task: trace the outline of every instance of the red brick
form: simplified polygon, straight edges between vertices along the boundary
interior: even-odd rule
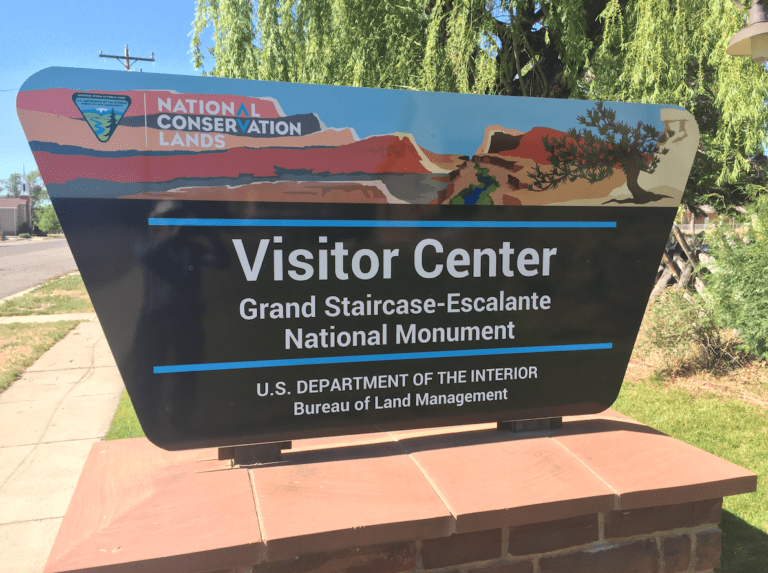
[[[696,527],[705,524],[718,524],[721,516],[722,498],[689,503],[620,511],[613,511],[605,513],[605,535],[606,539],[627,537],[682,528]]]
[[[521,556],[542,553],[570,547],[575,547],[600,540],[597,515],[583,516],[509,528],[509,554],[516,556]]]
[[[415,542],[409,542],[338,551],[306,555],[293,559],[271,562],[263,562],[253,568],[253,573],[398,573],[411,570],[416,566],[418,552]]]
[[[533,562],[525,560],[526,561],[506,562],[490,565],[481,566],[474,568],[470,566],[467,573],[533,573]]]
[[[691,540],[689,535],[680,535],[676,536],[667,537],[662,540],[665,563],[665,573],[680,573],[688,570],[690,564],[691,550]]]
[[[540,562],[540,573],[659,573],[659,557],[655,540],[642,540],[615,546],[608,546],[604,549],[585,551],[579,551],[562,555],[542,558]]]
[[[696,557],[696,562],[695,571],[704,571],[718,567],[720,566],[721,544],[721,530],[718,529],[697,534]]]
[[[501,557],[501,529],[491,530],[461,534],[456,534],[443,538],[424,540],[422,544],[422,559],[424,569],[438,568],[478,561],[497,559]]]

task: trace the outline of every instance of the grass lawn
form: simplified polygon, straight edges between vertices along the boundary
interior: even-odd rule
[[[108,432],[104,439],[107,440],[112,440],[129,438],[144,437],[145,435],[139,423],[137,418],[129,396],[124,389],[117,409],[112,421]]]
[[[4,390],[15,380],[47,350],[63,337],[79,323],[78,321],[64,321],[60,322],[37,324],[26,324],[20,323],[0,324],[0,392]]]
[[[32,291],[22,296],[8,300],[0,304],[0,316],[12,316],[90,312],[94,311],[80,275],[79,273],[53,279],[39,286]]]

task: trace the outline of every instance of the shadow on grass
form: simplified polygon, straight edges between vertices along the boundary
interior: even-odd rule
[[[721,566],[716,569],[716,573],[747,573],[768,571],[768,534],[745,521],[728,511],[723,510],[720,526],[722,530],[722,547]]]

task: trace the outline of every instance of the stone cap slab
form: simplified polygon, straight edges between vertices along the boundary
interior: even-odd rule
[[[99,571],[157,573],[172,571],[210,571],[220,567],[261,562],[262,540],[247,471],[231,471],[228,464],[218,461],[216,449],[169,452],[158,448],[145,439],[132,439],[97,443],[93,445],[46,565],[45,571]]]
[[[391,440],[387,443],[363,444],[328,451],[318,450],[297,452],[284,456],[285,462],[249,470],[254,485],[266,547],[266,559],[272,561],[287,559],[303,553],[315,553],[340,549],[447,536],[451,533],[453,520],[450,512],[419,468],[397,443]]]
[[[616,492],[616,509],[625,510],[697,501],[756,491],[757,476],[739,466],[659,432],[615,411],[609,410],[598,416],[572,417],[561,432],[551,434],[552,439],[570,452]]]
[[[560,430],[525,433],[498,431],[490,424],[295,441],[280,463],[237,469],[216,459],[216,449],[166,453],[143,439],[99,443],[93,447],[46,566],[46,573],[72,571],[110,573],[182,570],[195,573],[287,559],[307,554],[420,539],[434,539],[460,533],[550,521],[615,510],[683,503],[756,491],[757,475],[609,410],[600,415],[566,418]]]
[[[455,519],[454,532],[463,533],[597,513],[613,510],[616,493],[575,457],[547,436],[536,433],[513,433],[496,430],[495,426],[470,432],[423,436],[396,436],[399,442],[429,479]]]

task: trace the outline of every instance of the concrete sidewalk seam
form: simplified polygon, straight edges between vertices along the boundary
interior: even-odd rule
[[[103,438],[100,436],[95,436],[91,437],[79,438],[60,440],[44,441],[33,443],[21,444],[17,444],[11,447],[23,447],[39,445],[57,444],[62,443],[80,442],[97,440],[98,441]]]
[[[18,524],[31,523],[40,523],[53,520],[61,520],[64,516],[62,515],[60,516],[43,518],[27,520],[22,520],[13,522],[6,524],[1,524],[4,525]]]
[[[59,372],[73,370],[80,370],[86,368],[89,370],[96,370],[110,368],[115,368],[115,366],[109,365],[104,366],[76,367],[61,368],[51,369],[44,369],[29,371],[34,373]],[[79,379],[75,384],[79,383]]]
[[[82,394],[78,397],[87,397],[108,396],[118,394],[115,392],[101,392],[103,393]],[[16,400],[5,402],[7,403],[20,404],[24,404],[30,402],[35,402],[38,400]],[[47,371],[36,371],[36,373],[41,372],[39,373],[49,372]],[[39,442],[42,443],[54,443],[52,442]],[[77,385],[77,383],[74,383],[73,386]],[[103,368],[109,368],[107,367],[100,367]],[[69,439],[64,441],[70,441]],[[24,445],[23,443],[19,445]],[[71,388],[74,390],[75,388]]]
[[[74,389],[82,381],[91,373],[91,366],[65,394],[58,400],[49,417],[46,425],[41,434],[41,439],[49,429],[56,412],[64,400]],[[24,457],[21,461],[0,485],[0,490],[11,480],[24,465],[27,460],[36,452],[41,442],[39,440],[30,451]],[[96,344],[104,337],[103,333],[93,344],[90,349],[90,362],[92,366],[95,362],[95,350]]]

